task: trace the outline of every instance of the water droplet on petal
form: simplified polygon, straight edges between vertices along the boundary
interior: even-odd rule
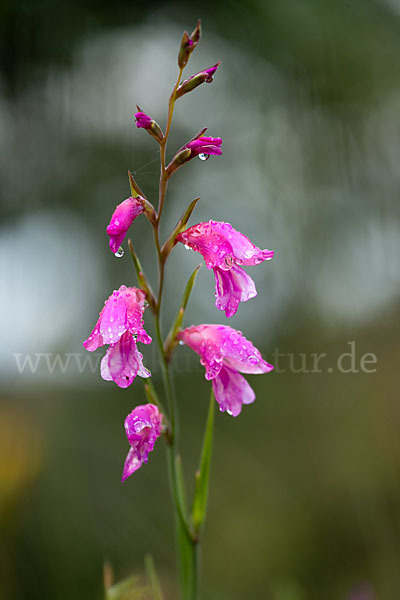
[[[117,252],[114,253],[115,257],[120,258],[124,256],[124,250],[121,245],[121,248],[120,246]]]
[[[204,161],[208,160],[210,155],[209,154],[201,153],[198,155],[200,160]]]
[[[184,245],[185,249],[190,250],[191,249],[189,245],[185,244]]]
[[[179,340],[178,344],[179,342],[179,345],[183,346],[184,345],[184,341],[183,340]]]
[[[256,356],[253,355],[248,357],[248,362],[253,365],[258,363],[258,360]]]

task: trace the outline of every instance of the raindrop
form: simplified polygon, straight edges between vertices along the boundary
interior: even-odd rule
[[[200,160],[204,161],[208,160],[210,155],[209,154],[201,153],[198,155]]]
[[[115,257],[120,258],[124,256],[124,250],[121,245],[121,248],[120,246],[117,252],[115,252]]]
[[[179,345],[183,346],[184,345],[184,341],[183,340],[179,340],[178,344],[179,342]]]
[[[258,363],[258,360],[256,356],[253,355],[248,357],[248,361],[249,363],[254,365]]]

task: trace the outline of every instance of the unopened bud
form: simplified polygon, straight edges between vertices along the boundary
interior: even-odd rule
[[[164,138],[163,132],[157,122],[144,112],[140,111],[139,107],[137,107],[139,112],[138,111],[135,115],[136,124],[138,128],[143,128],[147,130],[149,134],[159,142],[162,142]]]
[[[205,82],[209,83],[213,81],[213,76],[220,65],[220,61],[217,64],[210,68],[200,72],[186,80],[178,87],[175,97],[177,99],[196,88],[198,86]]]
[[[187,31],[184,31],[182,38],[180,47],[178,55],[178,65],[182,70],[187,64],[191,54],[197,45],[200,40],[201,36],[201,24],[200,19],[195,28],[190,36]]]

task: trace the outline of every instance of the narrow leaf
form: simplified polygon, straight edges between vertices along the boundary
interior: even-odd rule
[[[199,468],[196,473],[195,488],[195,495],[193,505],[192,515],[193,525],[196,533],[200,532],[203,523],[206,515],[209,481],[211,459],[212,451],[213,437],[214,419],[215,403],[213,391],[211,387],[211,392],[209,408],[202,449]]]
[[[176,243],[176,238],[178,234],[185,230],[188,222],[200,198],[198,197],[193,200],[188,206],[177,223],[175,227],[163,245],[161,249],[161,253],[164,261],[170,253]]]
[[[160,582],[155,566],[154,561],[152,556],[148,554],[145,557],[145,565],[148,578],[151,587],[153,598],[153,600],[163,600],[162,588]]]
[[[135,180],[131,172],[128,169],[128,175],[130,184],[131,192],[132,197],[136,197],[141,196],[139,197],[145,198],[145,196],[143,193],[141,189]]]
[[[199,264],[195,269],[191,275],[186,285],[176,317],[173,323],[166,339],[164,348],[167,360],[169,360],[176,345],[177,344],[176,337],[181,327],[186,307],[191,293],[199,270],[202,264]]]
[[[150,308],[154,311],[156,306],[156,302],[154,294],[148,281],[145,275],[138,257],[135,251],[132,243],[130,239],[128,239],[128,244],[130,252],[135,269],[138,281],[139,287],[146,293],[147,301],[149,302]]]
[[[149,591],[148,588],[142,585],[138,577],[133,576],[119,582],[106,590],[105,596],[105,600],[147,600]]]

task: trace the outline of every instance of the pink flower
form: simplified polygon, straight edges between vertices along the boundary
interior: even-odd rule
[[[215,283],[216,307],[225,312],[226,317],[232,317],[237,311],[239,302],[243,302],[255,297],[257,293],[254,282],[248,274],[242,269],[241,265],[250,266],[259,264],[266,260],[270,260],[275,252],[268,250],[262,250],[254,245],[246,236],[235,230],[229,223],[210,221],[192,226],[178,235],[176,239],[192,249],[201,253],[206,263],[207,269],[214,269]]]
[[[212,324],[203,324],[182,330],[177,337],[186,344],[201,357],[200,363],[206,368],[205,378],[212,381],[215,397],[220,407],[221,412],[227,411],[230,415],[235,416],[239,415],[243,404],[251,404],[255,398],[254,392],[246,380],[240,373],[257,374],[266,373],[272,370],[273,366],[263,360],[260,351],[238,331],[228,326]]]
[[[184,164],[193,158],[199,155],[204,155],[203,159],[207,159],[211,155],[222,155],[221,144],[222,146],[222,139],[204,136],[203,134],[206,130],[206,127],[194,138],[181,147],[169,164],[166,169],[168,177]]]
[[[153,120],[150,116],[145,113],[140,111],[135,114],[135,118],[137,127],[140,128],[150,129],[152,124]]]
[[[140,197],[129,197],[117,206],[113,213],[109,224],[106,230],[110,238],[109,245],[111,250],[114,254],[118,252],[119,248],[123,241],[129,228],[137,216],[145,211],[143,201]]]
[[[162,415],[154,404],[139,405],[126,417],[124,425],[128,441],[131,447],[126,458],[123,471],[122,482],[126,479],[142,466],[143,463],[147,463],[148,459],[148,454],[153,450],[155,442],[161,434],[162,422]]]
[[[101,375],[104,380],[108,381],[112,380],[120,387],[124,388],[129,386],[137,375],[144,378],[150,376],[150,372],[143,366],[142,355],[137,349],[136,341],[146,344],[151,343],[151,338],[143,328],[143,315],[145,308],[145,295],[143,291],[134,287],[127,288],[124,284],[106,300],[95,327],[83,345],[87,350],[92,352],[104,345],[109,344],[109,347],[101,363]]]
[[[222,151],[220,147],[222,143],[222,138],[215,138],[203,136],[191,141],[183,147],[191,150],[190,159],[200,154],[213,155],[222,155]]]
[[[186,80],[181,83],[176,92],[176,97],[177,99],[196,88],[198,86],[205,82],[209,83],[213,81],[213,77],[221,62],[217,62],[213,67],[204,70],[192,76]]]
[[[135,118],[137,127],[146,129],[150,135],[155,138],[158,142],[162,141],[164,136],[160,127],[157,122],[145,113],[139,110],[140,111],[134,114]]]

